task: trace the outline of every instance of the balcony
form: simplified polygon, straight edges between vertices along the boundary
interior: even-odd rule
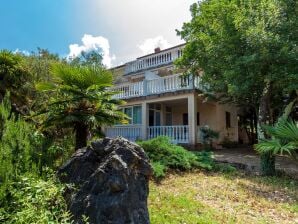
[[[118,125],[114,126],[105,128],[105,133],[107,137],[115,138],[116,137],[120,136],[125,138],[129,140],[134,142],[141,139],[141,125],[132,125],[134,126],[128,125]]]
[[[112,90],[118,92],[113,98],[120,99],[127,99],[131,98],[151,95],[177,91],[182,90],[195,89],[199,89],[203,90],[203,85],[202,87],[200,76],[194,76],[196,77],[190,76],[186,77],[179,74],[175,74],[177,75],[173,75],[159,78],[150,80],[144,80],[140,82],[124,84],[113,87]]]
[[[189,143],[189,126],[187,125],[175,125],[173,126],[148,126],[147,128],[147,132],[146,139],[150,139],[155,138],[159,136],[166,136],[174,143],[182,143],[186,144]],[[134,142],[142,139],[142,130],[141,125],[115,125],[117,126],[107,127],[105,131],[106,135],[107,136],[113,138],[120,136],[121,136],[129,140]],[[197,141],[198,143],[202,143],[202,139],[200,128],[198,125],[197,130]]]
[[[125,69],[125,75],[133,73],[140,71],[157,67],[169,64],[171,64],[173,61],[182,56],[182,50],[184,46],[182,44],[181,46],[173,48],[156,53],[146,56],[137,59],[126,64]]]

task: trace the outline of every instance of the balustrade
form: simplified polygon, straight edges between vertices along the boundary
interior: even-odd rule
[[[166,64],[171,63],[178,58],[182,56],[182,46],[178,48],[170,49],[166,51],[162,51],[159,53],[152,54],[138,59],[133,61],[126,64],[125,70],[125,74],[127,74],[154,67]]]
[[[176,126],[151,126],[147,128],[148,139],[157,138],[155,137],[162,136],[166,136],[170,138],[172,142],[177,143],[189,143],[189,127],[186,125],[180,125]]]
[[[149,95],[163,93],[176,91],[186,89],[193,89],[194,87],[192,80],[192,76],[184,77],[186,76],[181,76],[181,74],[175,74],[177,75],[172,75],[159,78],[150,80],[145,80],[140,82],[134,83],[130,83],[117,86],[113,87],[112,90],[120,93],[114,94],[114,98],[120,99],[124,99]],[[198,86],[200,86],[199,84],[200,80],[198,78],[196,82]]]
[[[131,141],[135,141],[139,139],[141,139],[141,126],[139,125],[130,126],[128,125],[124,125],[122,126],[117,126],[109,127],[105,128],[105,133],[107,137],[115,138],[116,137],[121,136]]]

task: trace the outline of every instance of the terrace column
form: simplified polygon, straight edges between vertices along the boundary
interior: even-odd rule
[[[147,138],[147,130],[149,123],[149,108],[147,103],[145,102],[143,102],[142,105],[142,121],[141,132],[142,140],[146,140]]]
[[[196,144],[197,138],[197,97],[195,93],[194,93],[188,96],[188,117],[189,135],[189,144],[194,145]]]

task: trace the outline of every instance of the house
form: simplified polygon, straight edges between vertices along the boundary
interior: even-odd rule
[[[126,114],[132,119],[126,124],[120,124],[105,128],[105,132],[106,136],[111,137],[122,136],[133,141],[140,139],[150,139],[161,135],[168,136],[175,143],[192,145],[193,146],[202,142],[202,136],[200,132],[200,127],[206,126],[220,133],[220,138],[215,142],[219,143],[225,139],[236,142],[239,140],[238,129],[237,106],[224,104],[214,101],[206,101],[202,95],[204,88],[199,75],[181,76],[183,71],[176,71],[173,64],[174,60],[182,56],[184,44],[163,50],[156,48],[154,53],[140,57],[135,60],[114,68],[112,70],[117,77],[117,81],[113,89],[120,92],[113,97],[127,101],[126,105],[120,108]]]

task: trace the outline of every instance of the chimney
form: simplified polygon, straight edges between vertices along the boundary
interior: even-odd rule
[[[154,51],[155,53],[159,53],[161,51],[160,47],[158,47],[154,49]]]

